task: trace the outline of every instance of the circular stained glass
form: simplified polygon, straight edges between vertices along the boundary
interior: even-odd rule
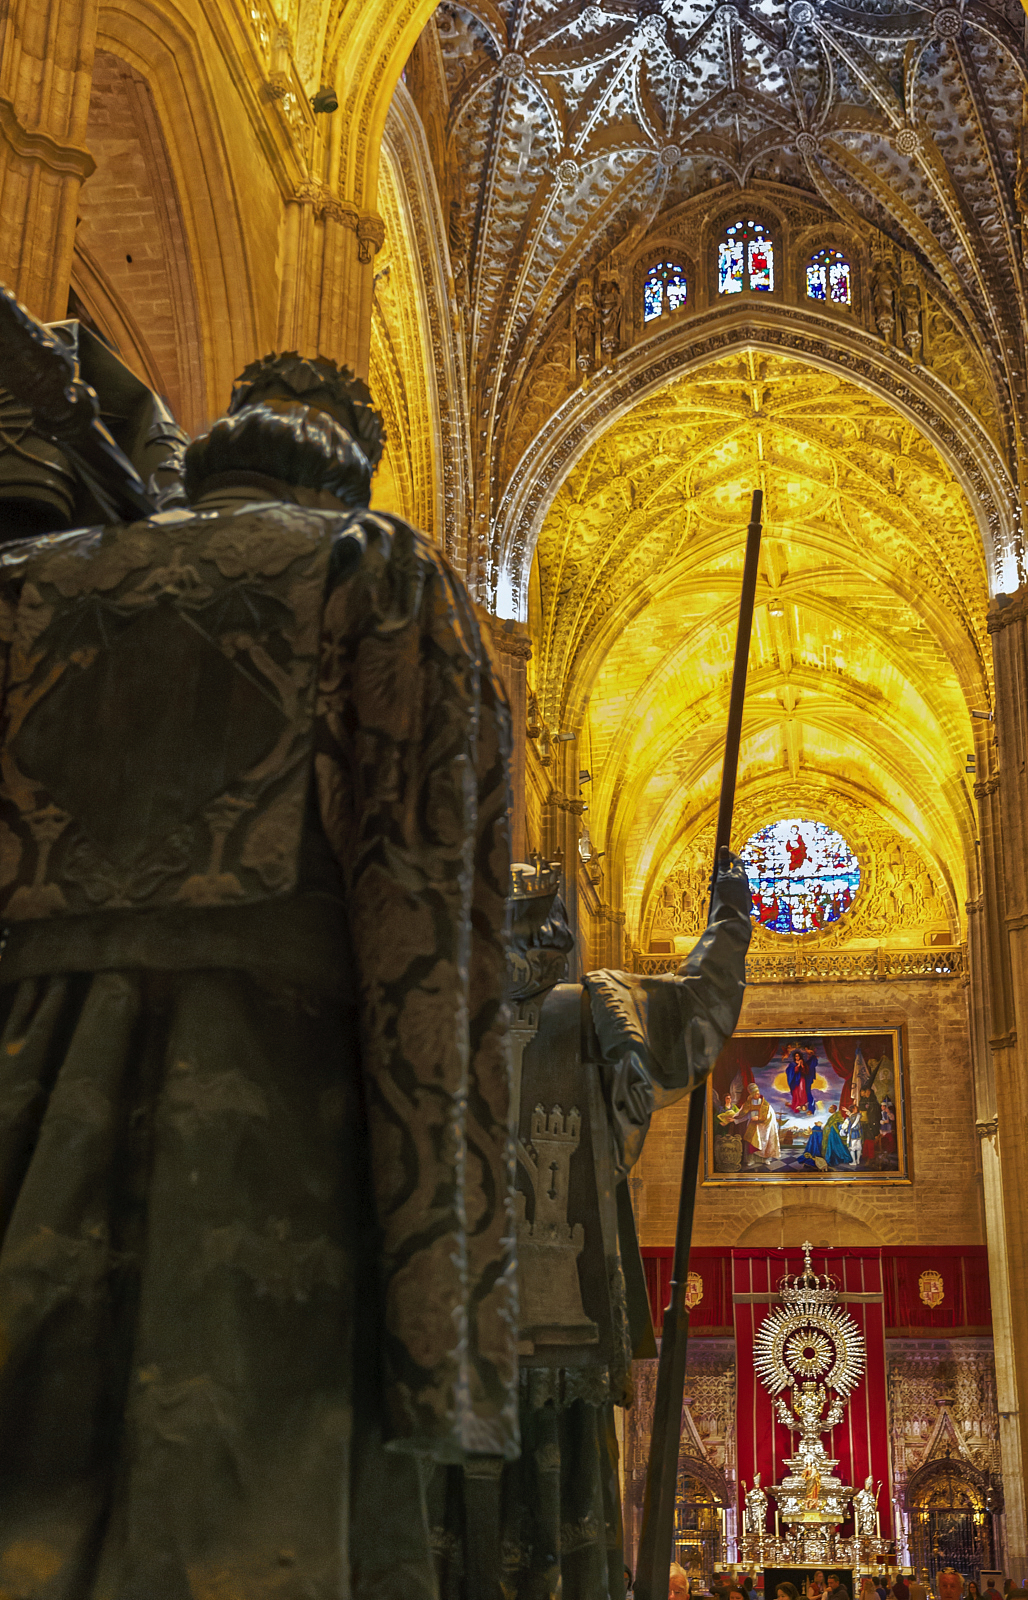
[[[746,868],[753,904],[753,918],[771,932],[805,934],[824,928],[842,916],[850,907],[860,885],[860,868],[856,856],[840,833],[822,823],[803,818],[775,821],[750,837],[739,852]]]

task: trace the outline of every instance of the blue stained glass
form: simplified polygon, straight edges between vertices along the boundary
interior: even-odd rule
[[[763,225],[751,219],[747,221],[740,220],[726,229],[725,239],[719,246],[719,265],[718,288],[721,294],[741,292],[744,288],[768,292],[774,290],[774,246]]]
[[[687,296],[687,282],[684,269],[680,264],[664,260],[653,266],[648,273],[644,286],[644,322],[660,316],[665,308],[665,296],[667,309],[673,312],[685,304]]]
[[[687,284],[684,276],[676,274],[667,280],[667,294],[669,309],[675,311],[685,304],[687,296]]]
[[[749,240],[749,272],[750,288],[755,290],[772,291],[774,286],[774,265],[773,246],[770,240],[761,236]]]
[[[861,883],[859,861],[843,837],[825,824],[806,819],[783,819],[765,827],[749,838],[740,851],[753,897],[753,919],[772,932],[802,934],[816,931],[839,919],[850,907]]]
[[[839,249],[824,248],[814,253],[806,270],[807,297],[822,301],[829,300],[834,304],[848,306],[852,305],[852,277],[850,263]]]
[[[848,262],[841,260],[832,263],[829,270],[831,289],[831,297],[833,302],[849,305],[851,301],[850,268]]]
[[[719,246],[719,292],[723,294],[741,292],[743,288],[744,254],[744,246],[742,240],[730,239]]]
[[[822,263],[811,263],[806,270],[807,298],[823,301],[827,300],[825,267]]]

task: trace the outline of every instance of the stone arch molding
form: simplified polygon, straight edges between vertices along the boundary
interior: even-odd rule
[[[665,326],[628,352],[615,368],[590,387],[578,389],[563,402],[523,454],[508,484],[497,512],[490,579],[492,604],[500,616],[526,619],[529,575],[540,530],[560,485],[590,447],[636,405],[670,383],[728,355],[748,350],[787,356],[848,380],[886,402],[913,424],[938,451],[963,490],[977,525],[989,576],[990,594],[1014,591],[1025,578],[1016,489],[1003,457],[971,411],[928,369],[916,365],[863,330],[792,307],[770,304],[727,309],[723,304],[682,326]]]
[[[713,1495],[718,1505],[730,1510],[734,1503],[734,1492],[724,1473],[706,1459],[693,1454],[681,1453],[678,1459],[678,1478],[688,1477],[698,1482]],[[690,1439],[682,1443],[695,1446],[694,1441]],[[699,1436],[695,1433],[695,1440],[702,1446]]]

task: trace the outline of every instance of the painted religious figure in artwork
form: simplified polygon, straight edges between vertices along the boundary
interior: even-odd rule
[[[787,1082],[791,1093],[791,1110],[796,1113],[809,1112],[813,1114],[815,1110],[813,1086],[818,1070],[816,1051],[796,1044],[790,1050],[786,1067]]]
[[[738,1106],[725,1105],[719,1118],[722,1127],[734,1127],[742,1137],[745,1162],[750,1165],[765,1165],[780,1158],[779,1130],[777,1120],[768,1101],[761,1093],[756,1083],[751,1081]]]
[[[797,1032],[787,1035],[739,1030],[723,1051],[708,1085],[710,1113],[707,1124],[707,1181],[801,1181],[806,1182],[909,1181],[901,1029],[869,1034],[852,1030],[829,1033]],[[804,836],[801,827],[791,847],[798,856]]]

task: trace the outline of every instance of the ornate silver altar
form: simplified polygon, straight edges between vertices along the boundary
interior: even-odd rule
[[[813,1273],[810,1242],[804,1244],[804,1271],[794,1277],[787,1275],[779,1283],[780,1306],[771,1311],[758,1329],[754,1345],[754,1368],[773,1400],[777,1418],[800,1439],[785,1464],[790,1473],[765,1493],[758,1475],[747,1496],[742,1552],[745,1562],[771,1567],[840,1565],[861,1570],[880,1565],[892,1554],[892,1544],[880,1538],[876,1490],[870,1477],[858,1493],[834,1476],[838,1460],[829,1456],[821,1438],[844,1420],[848,1399],[865,1372],[866,1354],[863,1337],[856,1323],[839,1304],[839,1286],[833,1278]],[[771,1537],[766,1527],[768,1491],[777,1503],[776,1532]],[[853,1501],[855,1532],[842,1540],[835,1531],[846,1519]]]

